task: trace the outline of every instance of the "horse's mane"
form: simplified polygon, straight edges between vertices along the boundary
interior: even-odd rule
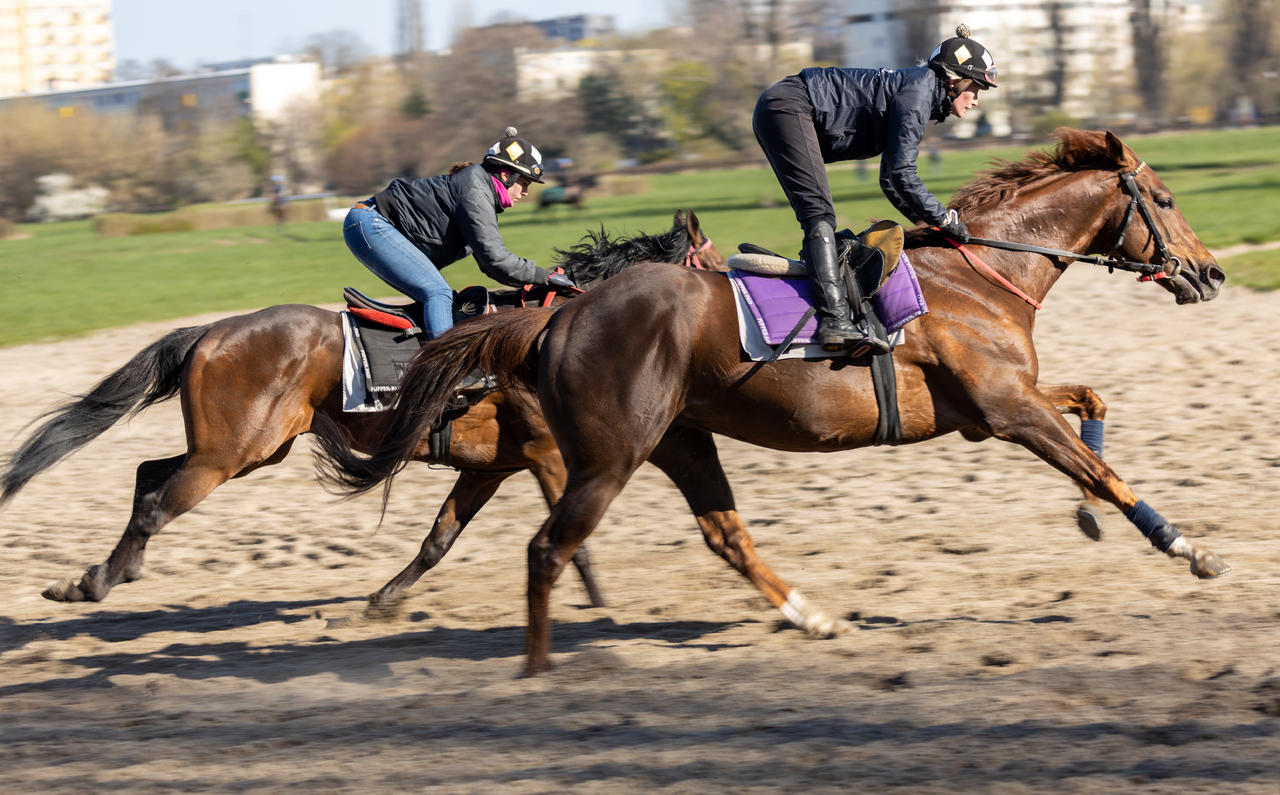
[[[629,265],[639,262],[677,262],[683,258],[690,245],[688,229],[681,223],[676,223],[670,231],[660,235],[639,235],[630,238],[622,237],[611,239],[602,224],[599,232],[588,231],[580,243],[567,250],[555,249],[556,261],[579,286],[586,287],[615,275]]]
[[[1065,128],[1061,128],[1054,133],[1059,143],[1052,152],[1034,151],[1018,162],[996,161],[991,168],[980,172],[976,178],[957,189],[949,206],[957,211],[962,217],[980,212],[993,204],[1006,200],[1022,188],[1043,178],[1057,174],[1097,168],[1115,170],[1117,164],[1108,153],[1105,133]]]

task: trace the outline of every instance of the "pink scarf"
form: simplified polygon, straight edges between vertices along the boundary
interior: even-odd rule
[[[491,175],[491,179],[497,192],[501,207],[505,208],[509,208],[513,206],[513,202],[505,185],[494,176]]]

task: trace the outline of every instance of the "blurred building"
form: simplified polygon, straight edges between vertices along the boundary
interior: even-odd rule
[[[539,28],[547,39],[552,40],[559,39],[570,43],[574,43],[585,39],[593,39],[610,37],[616,33],[615,18],[611,15],[579,14],[535,21],[529,24]]]
[[[111,18],[112,0],[4,0],[0,5],[0,95],[6,95],[86,87],[106,82],[114,69],[114,45]]]
[[[564,99],[575,94],[583,78],[592,73],[605,70],[650,76],[655,86],[672,57],[670,51],[659,49],[624,49],[562,48],[550,50],[534,50],[518,47],[514,51],[518,93],[520,97],[550,100]],[[738,51],[756,61],[764,61],[773,57],[788,63],[807,64],[813,59],[813,47],[810,41],[790,41],[772,49],[769,45],[746,43],[740,45]]]
[[[615,18],[611,15],[579,14],[531,21],[525,20],[506,21],[472,29],[477,31],[498,30],[509,28],[532,27],[538,28],[548,40],[559,40],[571,44],[587,39],[596,39],[612,37],[616,32]]]
[[[575,95],[583,77],[593,72],[608,68],[657,74],[670,56],[665,50],[651,49],[612,50],[581,48],[565,48],[550,50],[531,50],[517,47],[514,52],[518,96],[548,100],[561,99]]]
[[[0,109],[19,104],[41,104],[65,117],[88,111],[101,114],[141,114],[158,115],[169,130],[198,128],[205,120],[223,121],[249,115],[257,121],[273,121],[282,118],[293,104],[315,101],[320,96],[320,64],[309,61],[279,58],[208,65],[203,72],[161,79],[103,84],[92,88],[32,93],[0,98]]]
[[[1133,87],[1134,59],[1131,0],[1029,0],[1021,3],[1008,0],[846,0],[843,64],[851,66],[899,68],[924,63],[938,43],[953,35],[958,23],[968,24],[975,39],[991,50],[999,70],[999,90],[981,97],[983,114],[950,126],[957,135],[973,134],[977,125],[994,134],[1008,134],[1015,125],[1013,108],[1024,114],[1057,111],[1084,121],[1097,120],[1118,104],[1115,97]],[[1206,23],[1203,0],[1168,0],[1166,4],[1180,31]]]

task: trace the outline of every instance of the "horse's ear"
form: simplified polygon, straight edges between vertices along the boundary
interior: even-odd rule
[[[700,230],[700,223],[696,214],[693,210],[689,210],[687,216],[687,230],[689,234],[689,239],[692,241],[699,238]]]
[[[674,212],[673,221],[673,229],[678,229],[686,226],[684,211],[678,210]]]
[[[1108,159],[1115,163],[1117,167],[1124,168],[1130,165],[1129,160],[1129,156],[1123,143],[1111,130],[1105,130],[1105,140],[1106,152]]]

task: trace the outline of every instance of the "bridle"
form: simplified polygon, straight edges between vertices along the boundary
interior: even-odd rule
[[[1115,259],[1112,255],[1122,248],[1127,230],[1136,208],[1146,224],[1153,240],[1157,255],[1158,261],[1148,265],[1160,269],[1155,272],[1139,268],[1121,267],[1125,270],[1133,270],[1143,274],[1143,280],[1171,278],[1179,274],[1183,265],[1182,261],[1171,253],[1153,218],[1149,207],[1136,183],[1135,178],[1147,165],[1143,160],[1133,172],[1123,172],[1119,175],[1124,189],[1131,197],[1115,244],[1107,256],[1109,260],[1120,263],[1125,266],[1142,264]],[[1172,270],[1165,269],[1169,262],[1173,264]]]
[[[684,258],[684,266],[696,269],[705,269],[698,256],[713,244],[710,238],[704,237],[703,243],[696,248],[691,242]]]
[[[1087,262],[1107,268],[1111,273],[1116,269],[1140,274],[1139,281],[1147,281],[1176,277],[1184,266],[1181,259],[1172,255],[1134,178],[1148,166],[1143,161],[1132,171],[1119,173],[1121,188],[1130,198],[1114,245],[1106,255],[1096,254],[1090,255],[1014,242],[971,237],[967,244]],[[1123,259],[1114,255],[1122,249],[1135,209],[1147,226],[1156,250],[1156,262],[1141,262]],[[947,238],[948,242],[999,280],[1001,284],[1037,309],[1041,308],[1040,304],[1002,277],[978,257],[953,239]]]

